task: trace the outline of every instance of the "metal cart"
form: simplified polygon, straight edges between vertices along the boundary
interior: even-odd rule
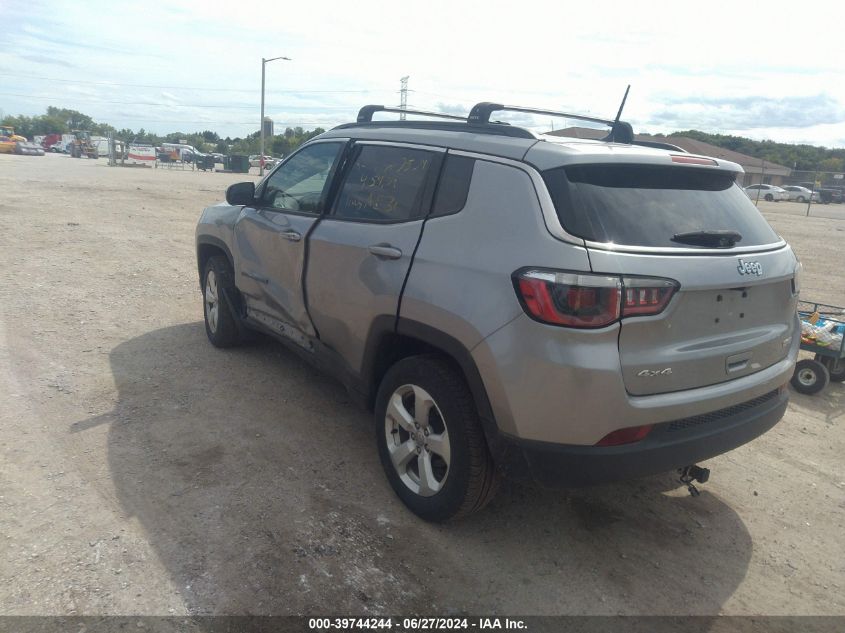
[[[845,308],[811,301],[800,301],[798,308],[799,315],[803,321],[817,311],[825,323],[834,323],[834,342],[826,345],[802,336],[800,347],[803,351],[814,352],[814,359],[802,359],[797,362],[791,382],[795,390],[804,394],[814,394],[822,390],[830,381],[839,382],[845,381]]]

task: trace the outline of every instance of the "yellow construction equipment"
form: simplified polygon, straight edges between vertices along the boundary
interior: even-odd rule
[[[83,156],[95,159],[99,157],[98,150],[91,142],[90,131],[72,130],[74,138],[70,145],[70,155],[74,158],[79,158]]]
[[[15,134],[13,127],[4,125],[0,127],[0,153],[15,153],[18,142],[27,142],[25,137]]]

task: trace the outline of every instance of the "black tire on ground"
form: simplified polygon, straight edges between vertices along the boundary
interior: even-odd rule
[[[814,360],[815,360],[825,366],[828,371],[831,382],[845,382],[845,359],[838,359],[833,357],[816,354]]]
[[[765,194],[764,199],[767,201],[773,201],[774,199],[772,194]]]
[[[239,330],[230,305],[226,297],[226,292],[230,297],[237,291],[234,285],[232,272],[227,257],[220,255],[209,257],[204,268],[202,290],[206,333],[210,342],[216,347],[225,348],[237,345],[240,341]]]
[[[790,382],[794,389],[800,393],[807,395],[812,395],[822,390],[830,382],[830,376],[826,367],[816,360],[804,359],[799,361],[796,365],[793,376]]]
[[[410,510],[425,520],[440,522],[468,515],[482,509],[496,494],[500,477],[491,457],[472,396],[461,372],[446,358],[436,355],[420,355],[400,360],[388,370],[382,381],[376,398],[375,415],[376,438],[380,458],[389,482],[397,495]],[[446,429],[448,439],[450,458],[445,474],[438,484],[443,486],[433,495],[425,496],[404,483],[392,461],[388,447],[388,434],[398,443],[413,443],[414,439],[404,430],[389,431],[388,426],[387,409],[394,394],[415,385],[428,393],[435,404],[429,417],[432,433],[443,433],[442,428],[435,430],[435,424]],[[410,456],[408,471],[416,468],[418,478],[422,456]],[[433,466],[436,451],[429,455]],[[417,398],[412,397],[414,412]],[[443,461],[439,468],[443,473]]]
[[[807,201],[806,200],[804,196],[799,196],[798,195],[797,200],[799,203],[803,203]]]

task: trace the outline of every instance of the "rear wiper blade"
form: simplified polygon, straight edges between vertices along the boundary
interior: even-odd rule
[[[675,234],[671,239],[676,242],[693,245],[721,248],[729,248],[733,246],[742,239],[741,234],[735,231],[727,230],[701,230],[679,233]]]

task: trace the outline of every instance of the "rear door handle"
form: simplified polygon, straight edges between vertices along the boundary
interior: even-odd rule
[[[289,241],[296,242],[300,241],[302,237],[300,233],[294,230],[287,230],[280,233],[281,237]]]
[[[383,243],[380,244],[372,245],[368,247],[370,253],[380,258],[393,260],[398,259],[402,256],[402,252],[400,249],[396,248],[389,244]]]

